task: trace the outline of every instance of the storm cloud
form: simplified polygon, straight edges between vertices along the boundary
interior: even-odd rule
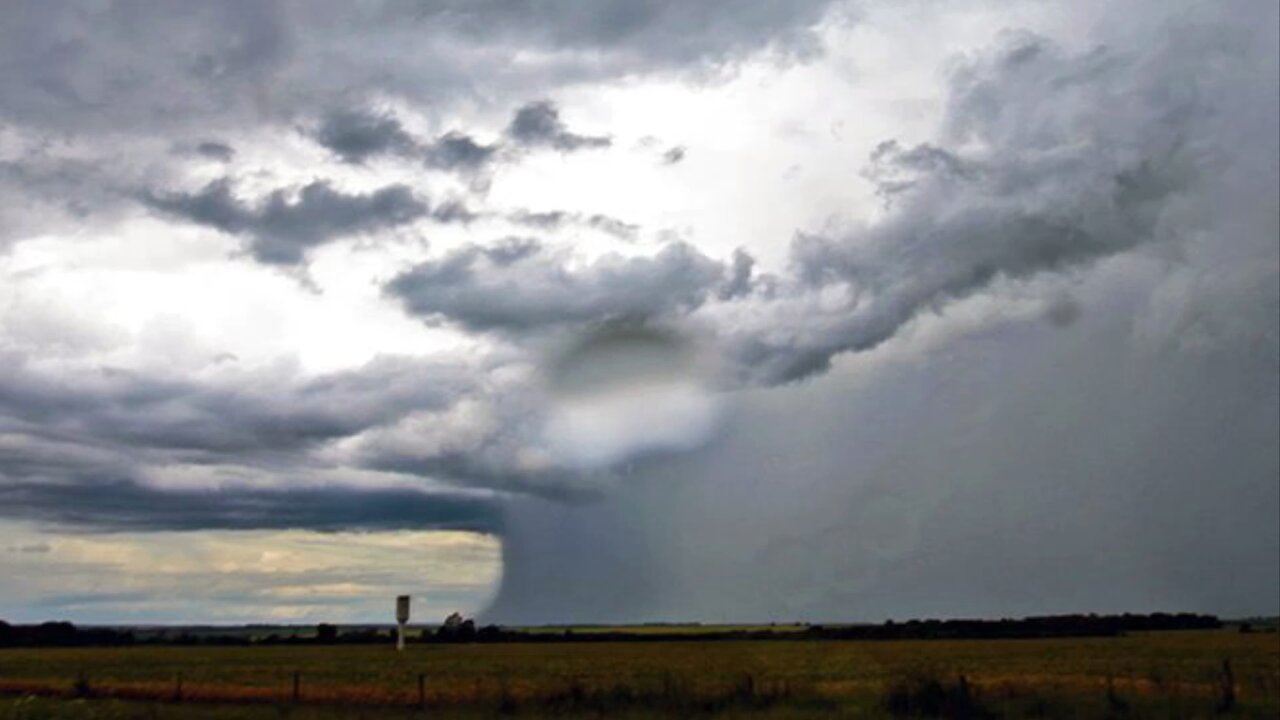
[[[446,222],[466,219],[452,204],[439,207],[433,213],[427,202],[406,185],[393,185],[368,193],[343,193],[324,180],[315,180],[292,193],[277,189],[255,204],[244,203],[233,194],[230,181],[224,178],[213,182],[195,192],[151,193],[144,196],[144,202],[153,209],[231,234],[249,236],[248,251],[259,262],[276,265],[294,265],[303,261],[308,251],[339,237],[407,224],[427,216]]]
[[[160,489],[131,482],[101,478],[95,482],[71,485],[38,483],[0,484],[0,497],[7,517],[77,527],[95,531],[246,530],[307,528],[322,531],[361,530],[451,529],[493,533],[500,529],[499,505],[491,499],[409,489],[333,487],[218,490]]]
[[[422,263],[399,275],[387,285],[387,292],[402,301],[410,312],[420,316],[445,318],[476,330],[529,330],[573,323],[593,323],[644,318],[686,312],[701,305],[726,274],[724,267],[686,244],[670,244],[651,257],[629,258],[608,255],[580,268],[568,267],[564,258],[537,242],[506,242],[490,248],[475,246],[464,248],[439,259]]]
[[[558,108],[549,101],[536,101],[518,109],[506,131],[508,136],[517,144],[528,147],[547,147],[564,152],[586,149],[609,147],[612,143],[611,139],[605,136],[590,136],[571,132],[560,118]]]
[[[305,379],[280,371],[229,373],[220,381],[194,382],[188,379],[109,370],[86,373],[72,381],[35,369],[21,357],[5,357],[0,362],[5,371],[0,387],[0,406],[6,420],[35,424],[47,431],[61,430],[82,438],[99,438],[139,449],[151,448],[241,455],[258,450],[283,451],[300,449],[312,443],[353,435],[367,428],[394,420],[413,410],[444,407],[475,387],[471,369],[462,363],[425,363],[387,358],[354,370]]]
[[[402,154],[415,150],[418,145],[393,116],[347,111],[329,114],[316,131],[315,138],[319,144],[338,155],[346,162],[362,162],[371,157],[386,154]]]
[[[525,88],[544,73],[582,79],[723,63],[766,46],[797,56],[813,51],[812,26],[822,19],[830,0],[815,0],[768,8],[740,0],[725,0],[692,8],[676,1],[637,5],[621,0],[593,4],[587,9],[574,2],[541,3],[537,8],[499,2],[461,3],[388,0],[356,6],[335,2],[302,8],[279,2],[231,2],[190,13],[148,4],[111,3],[97,8],[65,3],[26,2],[15,8],[0,35],[0,81],[8,89],[0,109],[11,120],[64,127],[149,127],[287,117],[308,103],[383,91],[424,101],[487,78],[499,89]],[[585,50],[552,66],[522,70],[509,61],[524,48]],[[340,63],[330,54],[337,42],[345,46]],[[377,42],[346,42],[376,36]]]
[[[838,620],[1146,609],[1275,613],[1280,342],[1276,7],[1252,2],[1026,5],[853,2],[386,2],[358,3],[225,3],[185,12],[157,3],[17,3],[0,32],[0,520],[51,528],[5,545],[58,548],[58,534],[196,532],[470,530],[502,537],[502,588],[488,615],[507,622]],[[145,596],[93,596],[79,580],[46,596],[92,621],[96,606]],[[30,573],[26,552],[3,558]]]
[[[420,160],[429,167],[449,171],[475,172],[482,169],[495,158],[500,146],[482,144],[466,133],[454,130],[425,143],[408,133],[393,115],[366,112],[343,111],[327,115],[315,132],[316,141],[348,163],[362,163],[374,157],[391,156],[411,160]]]
[[[736,255],[730,283],[724,266],[676,244],[645,260],[598,261],[575,272],[540,248],[509,264],[487,262],[485,252],[473,247],[415,267],[386,286],[414,314],[453,320],[475,329],[522,328],[631,316],[706,319],[718,333],[742,383],[775,385],[826,372],[839,354],[869,350],[890,339],[915,318],[995,285],[1082,267],[1150,243],[1178,241],[1163,219],[1211,168],[1207,160],[1221,150],[1203,124],[1209,109],[1194,99],[1155,91],[1180,69],[1164,47],[1140,57],[1102,49],[1073,55],[1041,37],[1015,33],[953,73],[947,117],[939,139],[957,148],[928,143],[907,147],[889,139],[871,155],[868,175],[891,207],[881,221],[837,235],[799,234],[791,245],[789,274],[771,280],[771,292],[752,298],[752,257]],[[528,123],[546,143],[560,131],[551,108],[538,109],[546,123]],[[516,221],[549,225],[561,221],[558,215],[526,213]],[[1122,93],[1133,97],[1124,113],[1112,112],[1106,98]],[[703,306],[712,293],[723,301]],[[1087,127],[1089,143],[1079,142]]]
[[[1071,54],[1038,37],[1014,34],[961,67],[953,79],[949,119],[937,144],[882,144],[871,167],[892,207],[885,220],[844,235],[801,236],[793,246],[791,272],[776,293],[762,293],[767,310],[719,309],[749,376],[767,385],[826,372],[824,380],[745,394],[739,414],[718,442],[701,452],[643,463],[632,481],[597,508],[526,506],[507,527],[507,575],[490,617],[509,622],[540,622],[573,608],[575,618],[657,620],[699,607],[698,616],[873,619],[1156,607],[1214,608],[1236,616],[1275,606],[1280,577],[1271,567],[1280,550],[1276,521],[1280,368],[1277,188],[1276,62],[1273,8],[1252,22],[1215,13],[1183,19],[1185,34],[1151,33],[1147,47]],[[1043,299],[1011,316],[986,294]],[[558,573],[545,558],[574,564],[574,573]],[[1063,288],[1079,293],[1063,310]],[[1233,570],[1267,565],[1262,575]],[[737,597],[730,616],[719,603]]]
[[[1164,81],[1134,74],[1155,59],[1115,56],[1102,50],[1075,57],[1039,37],[1014,36],[954,76],[944,137],[960,146],[980,148],[968,152],[924,144],[906,149],[891,141],[881,145],[871,159],[879,189],[892,203],[885,220],[842,236],[801,235],[792,243],[792,278],[785,294],[752,317],[761,322],[727,330],[746,375],[766,384],[789,381],[828,370],[835,355],[877,347],[922,312],[935,310],[1001,282],[1024,280],[1043,273],[1066,271],[1155,241],[1176,241],[1176,234],[1162,225],[1162,218],[1205,170],[1206,136],[1196,134],[1197,108],[1183,100],[1147,90],[1146,84]],[[1109,113],[1105,98],[1122,91],[1134,97],[1125,113]],[[833,310],[817,309],[812,296],[837,291],[840,298]],[[1089,127],[1090,143],[1078,142],[1084,127]],[[1025,129],[1037,121],[1035,134]]]
[[[286,370],[258,373],[228,372],[220,381],[196,383],[186,380],[108,371],[88,374],[72,382],[56,378],[16,357],[7,357],[0,389],[0,496],[5,516],[111,530],[143,529],[254,528],[382,529],[424,527],[494,531],[499,512],[496,499],[435,484],[404,484],[405,467],[398,476],[377,472],[391,469],[376,447],[346,460],[334,444],[361,443],[364,435],[424,413],[436,413],[435,428],[446,436],[461,432],[442,418],[460,403],[484,403],[487,391],[465,363],[430,363],[388,358],[359,369],[308,379],[297,378]],[[486,484],[481,476],[436,471],[430,474],[472,488]],[[371,477],[380,477],[384,487],[368,487]]]

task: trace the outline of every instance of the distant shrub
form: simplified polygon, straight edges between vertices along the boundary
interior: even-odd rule
[[[884,709],[893,717],[932,717],[959,720],[975,720],[994,717],[993,713],[984,707],[962,674],[954,683],[927,673],[918,673],[892,684],[887,688],[883,700]]]
[[[1229,660],[1223,659],[1219,682],[1219,697],[1215,709],[1218,714],[1230,713],[1236,706],[1235,680],[1234,674]]]
[[[76,697],[83,698],[90,697],[92,690],[89,681],[85,675],[79,674],[72,685],[72,694]]]

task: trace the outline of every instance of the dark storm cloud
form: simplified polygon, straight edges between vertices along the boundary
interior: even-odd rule
[[[483,489],[509,493],[513,496],[528,496],[563,502],[580,502],[597,499],[604,494],[600,485],[603,475],[592,476],[558,467],[540,469],[522,468],[505,456],[505,448],[489,447],[441,453],[426,457],[393,451],[374,446],[360,459],[362,468],[433,478],[445,483],[463,488]]]
[[[342,236],[394,227],[428,216],[443,222],[461,221],[467,219],[456,206],[444,205],[432,213],[426,200],[416,195],[408,186],[396,184],[368,193],[347,193],[334,189],[328,181],[316,180],[302,187],[295,196],[283,190],[273,191],[255,205],[243,202],[232,193],[230,181],[226,178],[212,182],[196,192],[148,193],[142,199],[150,208],[234,235],[245,235],[250,238],[248,251],[262,263],[288,265],[302,263],[308,251]]]
[[[467,134],[459,131],[451,131],[429,142],[423,142],[407,132],[398,119],[391,115],[356,111],[345,111],[328,114],[314,133],[315,141],[349,163],[362,163],[371,158],[388,155],[410,160],[421,160],[429,167],[449,171],[476,171],[483,168],[494,159],[499,149],[498,145],[483,145]]]
[[[479,2],[395,0],[367,3],[325,2],[302,5],[234,0],[189,11],[157,2],[112,2],[95,5],[27,0],[9,7],[0,35],[0,114],[21,123],[86,129],[110,127],[144,133],[148,128],[308,117],[319,107],[342,107],[341,98],[391,96],[422,102],[477,88],[549,90],[566,82],[725,63],[763,48],[773,48],[785,57],[814,52],[812,29],[824,16],[830,0],[772,3],[749,0],[719,0],[704,3],[607,1],[586,4],[564,0],[524,4],[487,0]],[[525,65],[511,60],[529,51],[555,50],[559,56],[554,62]]]
[[[983,291],[997,281],[1020,280],[1087,265],[1173,235],[1160,224],[1165,211],[1207,171],[1194,132],[1199,110],[1182,98],[1150,90],[1144,59],[1103,50],[1073,56],[1041,38],[1017,35],[987,56],[955,73],[944,136],[959,147],[967,144],[980,149],[965,152],[927,144],[907,148],[886,141],[873,153],[871,175],[892,205],[883,221],[845,236],[799,235],[791,249],[792,274],[784,297],[756,317],[764,324],[726,328],[726,337],[750,381],[773,385],[827,371],[836,354],[869,350],[889,339],[919,314]],[[841,290],[846,299],[837,312],[818,309],[808,298],[811,293]],[[1124,113],[1110,113],[1108,98],[1120,92],[1133,96]],[[1035,132],[1027,130],[1034,117],[1040,120]]]
[[[320,145],[333,152],[347,162],[358,163],[374,156],[389,154],[405,154],[416,150],[417,143],[393,116],[350,111],[329,114],[316,131],[315,138]]]
[[[234,149],[230,146],[224,143],[213,141],[205,141],[196,145],[195,151],[206,158],[223,162],[228,162],[234,157],[235,153]]]
[[[745,0],[714,0],[710,2],[690,3],[668,0],[639,3],[611,0],[584,5],[572,0],[551,0],[534,4],[515,4],[494,0],[475,2],[442,1],[396,5],[423,24],[434,23],[472,39],[499,43],[509,40],[548,48],[592,50],[591,62],[635,70],[721,61],[768,45],[788,54],[805,54],[817,51],[811,28],[821,19],[830,3],[826,0],[804,0],[786,3],[768,3]]]
[[[495,502],[462,491],[371,488],[354,484],[361,470],[329,455],[335,443],[387,428],[415,413],[447,411],[458,404],[484,398],[474,366],[385,357],[355,370],[302,379],[287,372],[237,373],[212,383],[115,371],[82,374],[73,380],[31,368],[20,358],[8,356],[0,366],[0,515],[106,530],[291,527],[325,529],[457,528],[492,531],[497,527]],[[450,460],[446,451],[433,467],[416,468],[420,476],[451,470],[448,480],[463,487],[495,486],[489,477],[501,471],[499,454],[484,455],[485,466],[468,469]],[[183,468],[214,480],[212,489],[158,487],[141,481],[147,476],[182,474]],[[377,470],[378,460],[394,451],[376,447],[357,460],[357,465]],[[435,427],[446,439],[453,432],[445,421]]]
[[[1080,304],[1068,295],[1060,295],[1051,302],[1045,312],[1046,319],[1053,325],[1063,327],[1070,325],[1080,318],[1082,311]]]
[[[1277,379],[1276,60],[1274,3],[1132,7],[1094,24],[1111,38],[1080,54],[1025,34],[957,61],[940,135],[924,143],[885,142],[872,156],[869,174],[888,207],[871,225],[797,236],[785,275],[760,275],[745,252],[724,263],[677,243],[648,258],[603,257],[585,264],[527,237],[442,253],[398,276],[385,290],[415,316],[535,339],[567,327],[627,319],[696,319],[727,353],[739,384],[774,386],[828,371],[835,357],[911,341],[903,330],[994,289],[1057,297],[1014,333],[998,327],[971,344],[905,357],[863,353],[856,384],[842,376],[743,393],[755,406],[707,456],[641,462],[632,481],[601,505],[532,503],[504,545],[508,565],[496,613],[533,621],[724,617],[727,596],[742,614],[875,619],[888,615],[1153,608],[1270,610],[1277,595]],[[248,156],[255,144],[323,117],[316,140],[352,163],[394,153],[442,170],[482,169],[502,151],[461,132],[413,139],[392,115],[353,115],[330,125],[332,108],[404,107],[445,117],[458,106],[554,97],[566,86],[657,71],[695,77],[767,48],[784,58],[807,54],[827,2],[438,1],[311,5],[244,2],[178,9],[159,3],[16,3],[0,25],[0,111],[7,135],[42,151],[0,166],[0,226],[35,198],[97,223],[127,187],[176,187],[171,149],[218,137]],[[388,362],[307,380],[300,373],[126,372],[0,358],[0,514],[105,529],[497,527],[489,502],[464,494],[314,487],[316,474],[392,472],[555,499],[571,498],[580,479],[539,455],[537,417],[518,382],[494,390],[495,368]],[[434,207],[402,185],[349,195],[321,181],[253,201],[236,197],[225,179],[194,192],[146,195],[151,209],[243,237],[258,261],[293,265],[322,242],[424,219],[462,223],[478,215],[457,202]],[[569,151],[608,144],[606,135],[585,135],[547,100],[517,110],[501,145]],[[1062,295],[1061,276],[1110,272],[1158,248],[1164,266],[1100,292]],[[531,212],[508,220],[547,231],[576,224],[625,233],[603,216]],[[253,480],[203,492],[173,487],[184,472]],[[32,234],[55,235],[46,218],[21,217]]]
[[[254,108],[261,85],[289,62],[291,41],[288,19],[280,3],[234,0],[197,8],[179,8],[162,3],[112,2],[89,6],[72,2],[17,2],[6,9],[6,21],[0,28],[0,84],[7,89],[0,99],[0,116],[16,123],[44,127],[88,129],[122,128],[144,133],[151,127],[215,118]]]
[[[609,147],[613,142],[609,137],[583,135],[571,132],[560,118],[558,109],[552,102],[543,100],[530,103],[518,109],[506,131],[515,144],[527,147],[544,147],[566,152],[570,152],[585,149]]]
[[[795,327],[836,341],[765,343],[761,366],[786,356],[793,372],[822,369],[850,340],[895,335],[895,342],[855,357],[824,379],[749,393],[722,441],[702,452],[639,463],[632,478],[604,502],[588,508],[531,503],[507,516],[502,589],[488,617],[497,622],[536,623],[569,615],[580,621],[611,622],[671,617],[879,620],[1174,608],[1236,616],[1276,614],[1280,597],[1280,442],[1280,218],[1275,200],[1280,189],[1280,91],[1275,4],[1239,3],[1178,8],[1175,20],[1130,22],[1134,8],[1099,19],[1110,48],[1076,57],[1027,36],[979,57],[955,79],[951,127],[937,144],[881,152],[893,166],[889,229],[797,242],[795,271],[746,338]],[[985,277],[1050,300],[1014,323],[984,318],[979,332],[958,332],[934,306],[971,319],[982,299],[947,304],[983,285]],[[838,310],[797,300],[796,286],[854,293]],[[875,304],[886,295],[920,299],[882,311]],[[897,332],[903,317],[930,315],[909,334]],[[1158,19],[1166,5],[1145,8]]]
[[[457,131],[451,131],[434,140],[424,148],[425,160],[428,166],[446,170],[462,170],[471,171],[481,169],[492,160],[499,149],[497,145],[483,145],[467,134]]]
[[[0,423],[15,422],[33,425],[48,437],[114,443],[130,448],[188,452],[243,459],[246,454],[297,451],[322,442],[350,436],[397,419],[413,411],[444,408],[474,389],[473,369],[461,363],[436,363],[390,358],[378,359],[364,367],[303,380],[273,372],[239,374],[221,384],[108,370],[80,375],[73,381],[33,369],[19,357],[0,357]],[[2,470],[9,473],[21,466],[19,457],[8,458]]]
[[[887,140],[873,152],[868,174],[890,206],[882,221],[843,234],[799,235],[791,246],[789,275],[756,280],[749,255],[736,256],[731,269],[678,244],[651,258],[603,262],[575,270],[546,250],[504,267],[488,267],[484,253],[473,247],[421,264],[388,284],[388,291],[417,316],[450,319],[468,328],[520,330],[628,316],[657,317],[706,316],[717,331],[740,383],[774,385],[826,372],[837,355],[876,348],[917,317],[1006,282],[1025,282],[1050,274],[1082,268],[1151,243],[1178,237],[1163,221],[1179,199],[1196,187],[1218,142],[1200,126],[1209,108],[1189,96],[1158,91],[1173,71],[1153,69],[1154,58],[1103,49],[1074,55],[1037,36],[1014,33],[954,72],[940,141],[907,147]],[[550,105],[537,103],[520,111],[509,133],[530,142],[575,146]],[[547,226],[562,224],[567,215],[525,212],[512,215],[514,221]],[[1123,112],[1114,112],[1110,98],[1122,94],[1133,97]],[[757,280],[771,292],[752,294]]]
[[[1278,379],[1274,336],[1244,335],[1207,356],[1136,348],[1125,306],[1111,299],[1064,331],[1032,321],[999,336],[964,339],[870,369],[748,396],[720,442],[701,452],[636,464],[632,476],[601,502],[580,506],[518,501],[505,524],[503,588],[485,620],[508,623],[652,621],[674,615],[732,622],[741,620],[882,621],[886,618],[1012,616],[1059,612],[1188,609],[1237,616],[1275,613],[1280,588],[1278,502]]]
[[[97,482],[74,484],[0,482],[0,514],[15,519],[51,523],[99,531],[146,531],[216,529],[239,530],[299,528],[324,531],[426,529],[450,529],[495,532],[500,526],[498,506],[494,499],[447,493],[388,488],[310,487],[275,489],[240,488],[217,490],[158,489],[122,480],[103,479]]]
[[[763,50],[782,60],[813,53],[813,28],[826,14],[829,0],[783,3],[731,0],[704,3],[546,2],[523,6],[502,2],[384,0],[367,3],[325,2],[303,5],[274,0],[234,0],[189,11],[147,0],[112,0],[97,4],[22,0],[7,7],[0,35],[0,116],[10,134],[44,146],[41,157],[26,157],[29,173],[47,179],[39,187],[0,176],[0,244],[60,223],[70,226],[90,212],[101,226],[129,206],[135,187],[154,185],[155,178],[183,176],[188,157],[162,157],[174,146],[191,148],[213,136],[248,155],[242,137],[284,135],[339,108],[369,108],[394,103],[448,114],[454,103],[484,98],[551,97],[567,85],[660,71],[685,73],[689,78],[716,77],[714,71]],[[497,158],[501,143],[487,144],[464,132],[419,139],[417,153],[430,168],[478,174]],[[350,117],[327,126],[324,136],[341,158],[365,157],[404,141],[394,125]],[[553,111],[527,114],[521,135],[533,141],[566,147],[601,143],[602,138],[580,135],[557,125]],[[288,236],[250,249],[269,263],[294,263],[310,244]],[[222,161],[227,155],[209,144],[205,157]],[[68,164],[84,165],[88,172],[62,173]],[[484,177],[473,179],[475,188],[485,187]],[[543,60],[523,63],[530,52]]]
[[[425,318],[443,318],[476,330],[528,331],[563,324],[642,318],[683,312],[701,305],[723,279],[725,268],[685,243],[672,243],[652,257],[625,258],[607,255],[582,268],[570,268],[561,255],[541,245],[523,245],[520,253],[512,255],[503,245],[494,250],[471,245],[418,265],[396,277],[386,285],[386,292],[402,302],[409,312]]]
[[[739,248],[733,253],[731,273],[728,280],[719,290],[719,297],[724,300],[742,296],[750,293],[753,287],[753,276],[755,261],[751,255]]]

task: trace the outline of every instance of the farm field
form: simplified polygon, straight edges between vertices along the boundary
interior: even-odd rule
[[[688,634],[693,635],[713,633],[752,632],[797,633],[806,631],[810,626],[806,624],[679,624],[654,623],[642,625],[558,625],[518,626],[511,629],[530,634],[559,634],[570,631],[576,634],[591,634],[624,633],[632,635],[657,634],[669,635],[676,634]]]
[[[0,650],[0,718],[201,718],[422,717],[421,700],[428,715],[456,717],[655,717],[674,714],[725,717],[881,717],[962,705],[974,716],[1019,717],[1199,717],[1212,715],[1230,693],[1226,716],[1275,718],[1280,711],[1280,635],[1223,630],[1143,633],[1114,638],[971,641],[857,641],[807,640],[410,645],[402,655],[385,646],[348,646],[55,648]],[[1224,681],[1223,661],[1230,661],[1230,684]]]

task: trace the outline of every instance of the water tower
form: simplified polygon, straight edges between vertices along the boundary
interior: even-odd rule
[[[410,595],[401,595],[396,598],[396,620],[398,625],[397,638],[397,651],[403,651],[405,642],[405,635],[406,625],[410,617]]]

